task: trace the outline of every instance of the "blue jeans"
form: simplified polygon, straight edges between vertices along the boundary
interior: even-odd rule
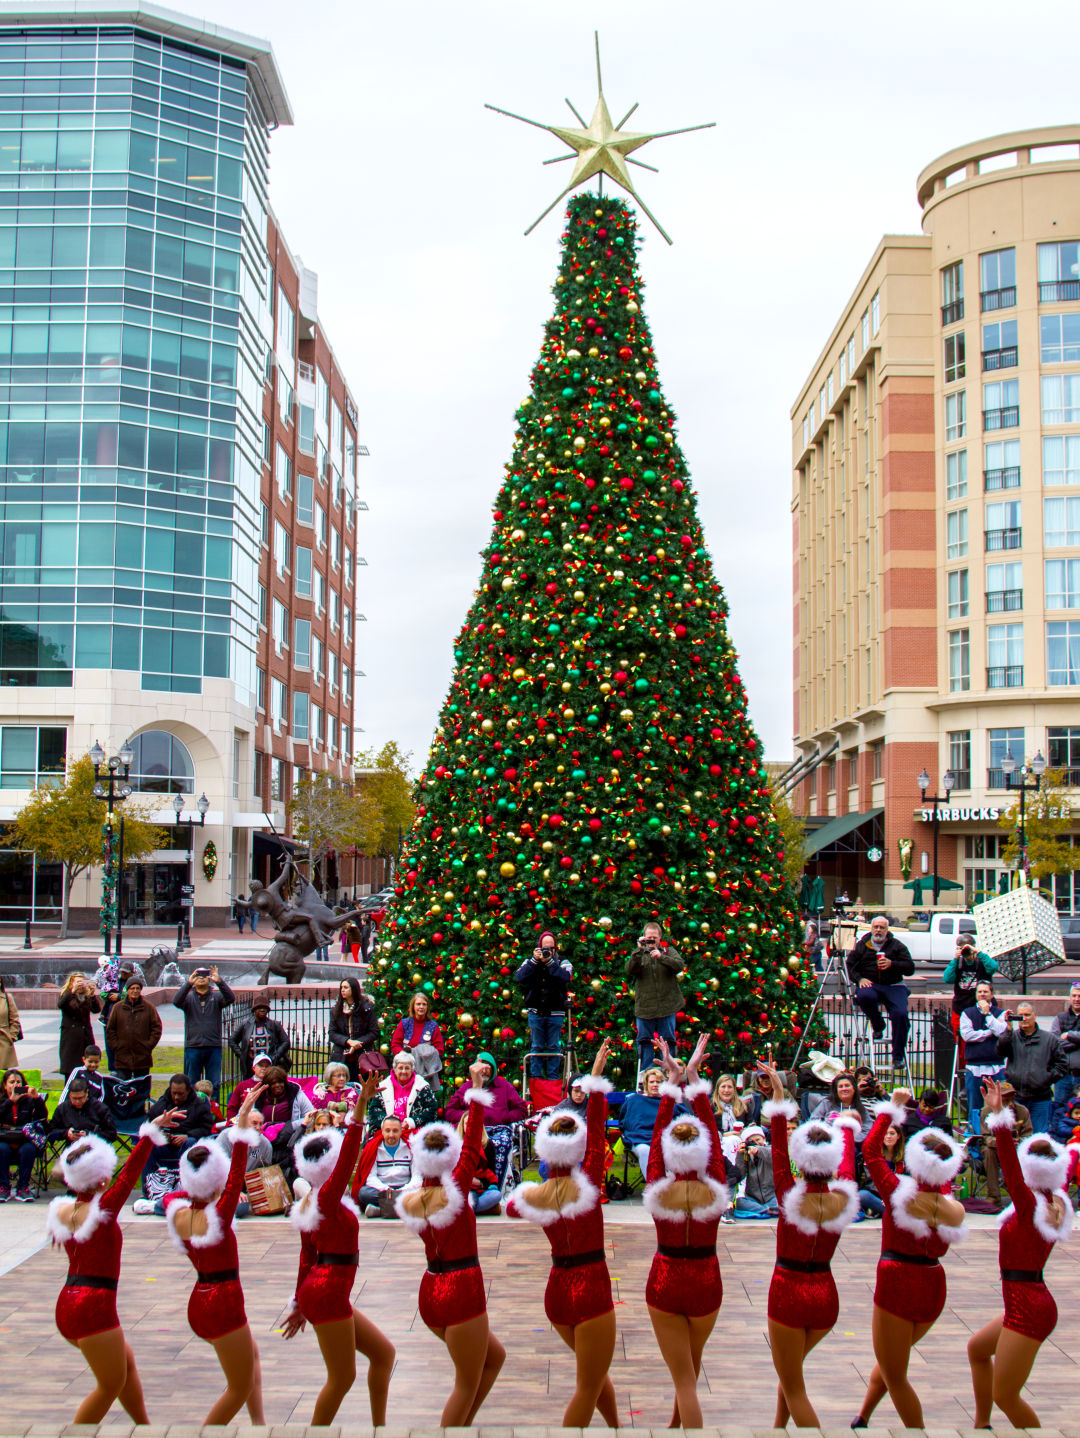
[[[470,1192],[469,1199],[470,1205],[476,1213],[481,1214],[488,1212],[497,1206],[501,1200],[501,1194],[498,1186],[491,1186],[478,1193]]]
[[[530,1065],[531,1076],[547,1079],[559,1078],[563,1061],[554,1055],[562,1052],[561,1034],[564,1022],[564,1015],[542,1015],[529,1010],[528,1015],[531,1051],[542,1056],[535,1058]]]
[[[1055,1125],[1068,1106],[1073,1095],[1080,1087],[1080,1073],[1071,1073],[1065,1077],[1055,1081],[1053,1093],[1053,1120]]]
[[[329,945],[317,946],[314,952],[314,957],[315,961],[325,962],[329,962]]]
[[[735,1208],[736,1218],[740,1215],[761,1216],[775,1216],[779,1211],[777,1206],[764,1204],[746,1194],[735,1197]]]
[[[981,1088],[984,1076],[976,1076],[972,1074],[969,1068],[965,1068],[964,1073],[965,1087],[968,1106],[968,1117],[973,1133],[977,1135],[981,1133],[981,1110],[983,1103]],[[999,1081],[1003,1078],[1005,1070],[1004,1066],[989,1076]]]
[[[220,1047],[184,1047],[184,1072],[192,1086],[204,1077],[210,1081],[213,1086],[213,1096],[216,1102],[219,1096],[219,1091],[222,1068],[223,1052]]]
[[[1019,1099],[1028,1109],[1034,1134],[1049,1132],[1053,1105],[1052,1100],[1026,1101]]]
[[[10,1169],[12,1162],[17,1163],[17,1189],[29,1189],[38,1150],[33,1143],[27,1140],[18,1144],[8,1141],[0,1142],[0,1185],[10,1188]]]
[[[881,1218],[884,1212],[884,1203],[877,1194],[865,1189],[860,1189],[858,1195],[860,1211],[876,1218]]]
[[[902,984],[886,985],[873,983],[868,987],[855,987],[852,992],[853,1003],[863,1010],[869,1020],[875,1036],[879,1037],[884,1033],[885,1022],[881,1014],[881,1006],[885,1007],[889,1015],[891,1027],[892,1059],[894,1064],[900,1064],[904,1061],[910,1024],[908,1013],[909,990]]]
[[[640,1067],[644,1069],[652,1066],[655,1061],[653,1038],[658,1037],[665,1039],[670,1047],[674,1047],[676,1035],[676,1014],[671,1014],[663,1017],[644,1019],[639,1018],[635,1020],[638,1045]]]

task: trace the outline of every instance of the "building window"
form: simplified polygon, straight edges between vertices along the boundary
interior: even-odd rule
[[[1049,686],[1080,686],[1080,620],[1047,623],[1047,681]]]
[[[847,765],[847,783],[850,788],[858,783],[858,750],[853,750],[848,752],[846,757]]]
[[[351,646],[353,638],[353,613],[351,607],[345,606],[343,612],[343,642],[347,649]]]
[[[1044,498],[1044,547],[1051,548],[1080,545],[1080,497],[1071,498]]]
[[[275,475],[278,491],[283,500],[288,500],[292,493],[292,460],[284,447],[279,442],[276,446],[275,461]]]
[[[1022,579],[1022,563],[1018,561],[1005,563],[991,564],[986,567],[985,609],[988,614],[1021,610],[1023,602]]]
[[[1049,768],[1064,770],[1064,783],[1072,787],[1080,784],[1080,727],[1048,727],[1047,732],[1047,753]]]
[[[981,347],[982,369],[988,371],[1014,367],[1018,364],[1018,339],[1017,320],[1005,320],[982,325],[982,343]]]
[[[847,379],[847,355],[846,350],[841,350],[839,358],[839,382],[841,389],[845,386]]]
[[[966,509],[946,513],[946,559],[953,560],[966,557],[968,553],[968,513]]]
[[[1049,376],[1045,375],[1041,378],[1042,424],[1049,425],[1080,422],[1080,374],[1058,374]]]
[[[1080,607],[1080,559],[1045,560],[1045,609],[1068,609]]]
[[[288,643],[289,613],[288,608],[279,600],[275,598],[273,603],[272,635],[276,653],[280,655],[287,647]]]
[[[29,790],[36,788],[55,787],[62,783],[66,771],[67,731],[65,727],[43,726],[4,725],[0,730],[0,789]]]
[[[264,800],[264,788],[266,765],[266,756],[261,750],[255,750],[253,758],[253,794],[257,803],[261,805]]]
[[[826,393],[827,403],[831,409],[834,399],[834,377],[832,372],[830,372],[827,380]]]
[[[284,728],[288,699],[288,691],[285,682],[274,677],[271,681],[271,723],[275,732],[279,732]]]
[[[295,566],[294,589],[297,596],[310,598],[312,593],[312,549],[297,545],[295,552]]]
[[[1039,299],[1040,303],[1080,300],[1080,244],[1076,241],[1064,241],[1037,245],[1037,256]]]
[[[802,441],[804,449],[808,447],[810,438],[809,421],[809,414],[804,416],[802,424]]]
[[[835,758],[830,758],[825,765],[825,769],[826,791],[831,794],[835,792],[836,786],[836,763]]]
[[[878,741],[871,745],[871,776],[874,781],[883,779],[883,765],[884,745],[883,741]]]
[[[1010,623],[989,625],[987,632],[987,688],[1019,687],[1023,685],[1023,623]]]
[[[258,623],[260,628],[266,628],[267,612],[267,592],[265,587],[260,582],[258,585]]]
[[[966,691],[970,689],[970,636],[968,628],[949,632],[948,639],[950,692]]]
[[[274,548],[276,569],[279,576],[283,576],[289,572],[290,564],[290,537],[288,531],[279,521],[274,521]]]
[[[964,299],[963,260],[944,267],[941,273],[942,297],[941,320],[943,327],[956,322],[964,318]]]
[[[326,578],[320,571],[316,570],[314,575],[315,585],[315,611],[317,616],[321,616],[325,612],[326,602]]]
[[[862,313],[860,324],[862,349],[864,352],[869,347],[871,335],[869,308]]]
[[[811,403],[808,413],[809,430],[811,438],[816,429],[815,412],[815,407],[813,403]]]
[[[870,307],[871,323],[871,333],[876,336],[880,328],[880,293],[876,291],[872,298]]]
[[[189,794],[194,792],[195,768],[188,749],[180,740],[166,731],[148,730],[130,740],[133,756],[129,781],[133,789],[144,793]]]
[[[1080,361],[1080,314],[1074,313],[1040,315],[1040,358],[1042,364],[1072,363]]]
[[[855,337],[853,333],[847,343],[847,366],[849,377],[853,377],[856,364],[856,352]]]
[[[337,632],[340,624],[340,619],[341,603],[339,594],[335,591],[331,591],[330,598],[330,626],[331,632]]]
[[[327,517],[325,509],[319,502],[314,505],[315,515],[315,520],[314,524],[317,542],[319,550],[325,550],[327,543]]]
[[[323,735],[322,729],[323,711],[319,705],[312,703],[310,707],[310,741],[313,747],[321,747]]]
[[[966,391],[962,390],[945,396],[945,438],[948,443],[966,437]]]
[[[287,790],[287,767],[285,761],[276,758],[271,760],[271,776],[270,797],[271,801],[282,801]]]
[[[1043,482],[1045,486],[1080,485],[1080,436],[1045,436],[1042,442]]]
[[[325,648],[321,639],[315,635],[312,640],[312,660],[311,667],[317,681],[321,682],[324,675],[325,668],[324,664]]]
[[[261,509],[260,539],[262,547],[269,547],[270,537],[270,507],[263,503]]]
[[[944,339],[944,382],[948,385],[964,378],[966,373],[965,352],[965,333],[961,331]]]
[[[1019,487],[1021,480],[1020,457],[1020,441],[1016,439],[987,442],[984,447],[984,488],[989,491]]]
[[[980,296],[981,308],[984,312],[1013,306],[1016,302],[1016,284],[1015,249],[1009,248],[986,253],[980,256]]]
[[[967,450],[961,450],[946,455],[946,500],[949,502],[965,498],[967,494]]]
[[[293,693],[293,702],[291,732],[293,739],[304,741],[309,740],[310,726],[310,700],[308,694],[297,691]]]
[[[352,587],[354,562],[352,549],[346,545],[343,576],[345,587],[348,588]]]
[[[310,525],[313,521],[313,510],[314,478],[301,472],[297,476],[297,492],[296,513],[298,521]]]
[[[329,655],[328,686],[329,692],[331,696],[336,696],[339,683],[338,677],[339,671],[339,657],[335,652],[331,651]]]
[[[331,564],[334,569],[340,568],[341,558],[341,537],[339,531],[335,529],[331,529],[330,534],[330,542]]]
[[[293,663],[296,668],[308,670],[311,666],[311,624],[308,620],[294,619],[294,634]]]
[[[989,757],[988,787],[992,789],[1006,789],[1005,775],[1001,765],[1004,758],[1009,755],[1020,765],[1024,759],[1025,730],[1022,726],[1012,728],[992,728],[988,729]]]
[[[263,446],[262,453],[263,463],[266,467],[270,466],[273,447],[272,432],[270,424],[264,421],[263,428]]]
[[[967,618],[969,614],[969,574],[967,569],[949,572],[947,576],[948,618],[952,620]]]
[[[971,735],[969,731],[952,731],[948,733],[949,757],[949,766],[954,776],[954,788],[958,790],[966,790],[971,788]]]
[[[347,662],[343,661],[342,670],[342,694],[343,700],[347,705],[351,700],[353,672]]]
[[[266,713],[266,671],[261,668],[256,668],[256,707],[259,712]]]
[[[242,745],[242,736],[234,731],[233,751],[232,797],[238,800],[240,796]]]
[[[1015,379],[985,383],[983,387],[983,428],[988,431],[1016,427],[1019,423],[1019,381]]]
[[[985,506],[984,528],[985,532],[985,548],[988,552],[1009,549],[1020,548],[1022,540],[1022,509],[1020,500],[988,502]]]

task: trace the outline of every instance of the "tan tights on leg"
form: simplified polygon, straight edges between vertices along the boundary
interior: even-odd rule
[[[572,1326],[554,1325],[562,1341],[574,1351],[576,1359],[576,1389],[565,1411],[562,1427],[587,1428],[597,1408],[609,1427],[619,1427],[616,1399],[608,1371],[614,1352],[616,1330],[614,1310]]]
[[[768,1328],[773,1361],[778,1378],[777,1406],[774,1428],[786,1427],[790,1417],[797,1427],[819,1427],[816,1413],[806,1394],[804,1372],[805,1357],[828,1333],[830,1329],[795,1329],[769,1317]]]
[[[923,1427],[921,1403],[907,1376],[911,1350],[934,1325],[930,1322],[915,1324],[874,1305],[872,1331],[876,1361],[860,1411],[860,1417],[868,1419],[887,1389],[904,1427]]]
[[[990,1426],[993,1406],[995,1402],[1014,1427],[1035,1428],[1041,1426],[1037,1414],[1021,1396],[1021,1391],[1029,1376],[1042,1343],[1003,1327],[1003,1319],[998,1317],[969,1339],[968,1349],[975,1399],[975,1427]]]
[[[372,1421],[375,1426],[385,1426],[386,1398],[395,1357],[395,1349],[376,1326],[354,1309],[350,1318],[313,1325],[327,1369],[327,1379],[317,1399],[312,1420],[312,1426],[324,1426],[330,1423],[353,1384],[356,1376],[356,1351],[361,1352],[369,1361],[368,1384]]]
[[[117,1327],[80,1340],[77,1345],[87,1362],[96,1381],[96,1387],[80,1405],[73,1420],[77,1423],[101,1423],[114,1401],[118,1400],[136,1425],[149,1423],[142,1389],[132,1350],[126,1342],[121,1327]]]
[[[489,1331],[488,1314],[484,1312],[467,1321],[431,1331],[445,1343],[454,1365],[455,1375],[454,1387],[445,1404],[441,1419],[441,1427],[469,1426],[492,1386],[505,1360],[505,1350]]]
[[[247,1323],[212,1342],[226,1381],[226,1390],[214,1404],[205,1420],[205,1425],[225,1425],[247,1404],[252,1423],[260,1425],[264,1423],[259,1352]]]
[[[703,1351],[715,1324],[719,1309],[705,1316],[691,1317],[671,1313],[649,1306],[649,1314],[660,1351],[671,1374],[675,1389],[675,1399],[671,1427],[699,1428],[703,1426],[702,1413],[697,1391]]]

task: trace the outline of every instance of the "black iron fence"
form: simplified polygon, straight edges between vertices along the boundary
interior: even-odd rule
[[[914,998],[909,1005],[910,1026],[906,1052],[911,1081],[916,1093],[922,1088],[929,1086],[948,1091],[951,1082],[956,1051],[948,1002]],[[860,1064],[867,1064],[876,1071],[882,1067],[890,1068],[898,1082],[900,1076],[891,1066],[891,1042],[888,1028],[881,1039],[873,1038],[868,1019],[854,1006],[845,994],[824,995],[818,1012],[831,1035],[830,1054],[842,1059],[850,1070]]]
[[[337,996],[335,991],[302,988],[286,993],[273,992],[272,1019],[283,1027],[291,1042],[289,1070],[293,1075],[321,1074],[332,1054],[328,1034],[330,1018]],[[251,999],[244,996],[228,1007],[222,1013],[223,1051],[222,1089],[226,1094],[238,1083],[249,1076],[249,1071],[229,1046],[229,1038],[240,1024],[252,1015]]]

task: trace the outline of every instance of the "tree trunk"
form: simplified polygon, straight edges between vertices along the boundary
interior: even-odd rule
[[[68,933],[70,898],[70,894],[73,883],[73,876],[70,865],[64,863],[62,911],[59,939],[67,939]]]

